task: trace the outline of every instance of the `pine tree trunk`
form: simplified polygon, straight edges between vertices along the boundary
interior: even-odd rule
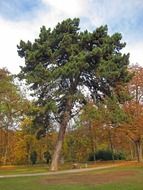
[[[67,103],[67,105],[65,113],[64,112],[60,127],[57,141],[53,156],[52,155],[52,160],[50,170],[52,171],[56,171],[58,170],[58,166],[60,155],[62,148],[62,147],[64,140],[66,130],[70,117],[71,105],[71,103],[70,99]]]
[[[59,132],[57,143],[55,149],[52,159],[51,166],[50,170],[53,171],[57,171],[58,169],[58,164],[60,156],[60,155],[62,148],[63,143],[66,129],[66,126],[61,126]]]
[[[140,141],[136,141],[135,143],[136,153],[137,161],[140,162],[142,161],[142,149],[141,142]]]

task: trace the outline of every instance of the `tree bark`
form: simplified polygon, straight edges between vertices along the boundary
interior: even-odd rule
[[[64,139],[66,128],[66,126],[61,126],[60,128],[58,137],[54,153],[52,159],[51,166],[50,170],[53,171],[57,171],[58,169],[58,164],[59,160],[62,147],[62,146]]]
[[[137,161],[140,162],[142,161],[142,148],[140,140],[135,142],[136,153]]]
[[[68,122],[69,122],[71,109],[71,103],[70,99],[67,103],[67,105],[65,113],[63,115],[60,127],[58,136],[57,141],[55,148],[54,153],[52,157],[52,160],[50,170],[52,171],[56,171],[58,170],[58,166],[60,155],[62,148],[62,147],[64,140],[66,130]]]
[[[134,160],[134,156],[133,145],[131,141],[129,147],[130,148],[130,152],[131,160]]]

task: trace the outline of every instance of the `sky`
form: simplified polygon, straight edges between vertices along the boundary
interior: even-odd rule
[[[122,51],[125,53],[130,53],[130,64],[138,64],[143,66],[143,0],[0,0],[0,68],[6,67],[8,70],[14,74],[18,73],[20,70],[19,66],[24,65],[24,60],[19,57],[17,53],[17,46],[21,40],[28,41],[26,40],[34,41],[38,36],[41,26],[45,25],[47,28],[51,28],[55,27],[57,23],[65,19],[70,18],[80,18],[80,27],[82,31],[86,29],[90,31],[96,30],[97,27],[107,24],[109,32],[111,35],[116,32],[121,33],[123,37],[123,41],[127,43],[126,48]]]

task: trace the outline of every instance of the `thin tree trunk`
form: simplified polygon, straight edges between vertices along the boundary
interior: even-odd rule
[[[111,130],[113,130],[109,128],[108,132],[109,138],[110,147],[112,155],[112,161],[114,162],[115,161],[114,154],[114,149],[112,139],[112,134]]]
[[[7,161],[8,152],[9,142],[9,132],[7,127],[6,132],[6,140],[5,149],[4,156],[3,165],[6,165]]]
[[[7,145],[5,151],[4,156],[3,165],[6,165],[7,161],[8,148]]]
[[[130,146],[130,152],[131,160],[135,159],[134,158],[133,150],[131,144],[131,142],[129,148]]]
[[[60,127],[57,141],[56,145],[52,159],[50,170],[52,171],[56,171],[58,170],[58,166],[60,155],[62,148],[62,147],[64,140],[66,130],[70,117],[71,106],[71,102],[69,99],[67,102],[67,105],[65,113],[64,112]]]
[[[96,145],[95,140],[95,135],[93,129],[93,125],[92,127],[91,121],[89,121],[89,125],[91,140],[91,148],[93,155],[93,161],[96,162],[96,153],[95,155],[96,151],[96,147],[95,143]]]
[[[136,153],[137,161],[140,162],[142,161],[142,149],[141,142],[140,141],[136,141],[135,143]]]

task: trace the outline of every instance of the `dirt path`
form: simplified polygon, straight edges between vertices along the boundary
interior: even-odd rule
[[[101,166],[93,168],[89,168],[77,169],[66,170],[53,172],[37,173],[31,174],[23,174],[7,175],[0,175],[0,179],[3,178],[8,178],[21,177],[36,176],[44,176],[49,175],[47,176],[52,175],[65,174],[76,173],[88,171],[100,170],[105,169],[116,167],[118,167],[122,165],[123,164],[113,164],[111,165],[105,166]]]

